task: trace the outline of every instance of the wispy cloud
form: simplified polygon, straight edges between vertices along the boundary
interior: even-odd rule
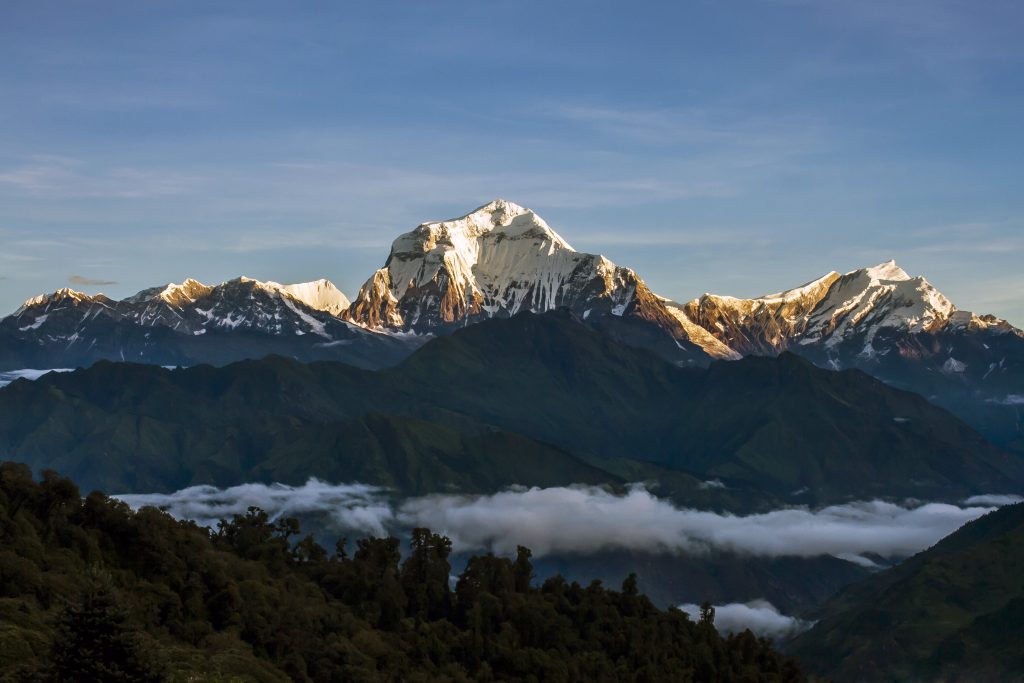
[[[199,188],[203,180],[202,176],[167,170],[91,164],[76,158],[42,155],[35,155],[23,164],[0,170],[0,185],[36,198],[80,199],[88,198],[135,199],[187,194]]]
[[[360,484],[334,485],[322,482],[314,478],[301,486],[245,484],[222,489],[211,486],[194,486],[169,494],[124,494],[115,496],[133,507],[153,506],[164,509],[177,518],[193,520],[200,524],[212,527],[221,519],[228,519],[237,514],[245,514],[249,507],[254,506],[264,510],[274,519],[283,516],[318,512],[331,514],[338,523],[346,528],[378,536],[386,536],[385,526],[393,520],[394,514],[382,488]]]
[[[688,247],[730,247],[763,248],[773,244],[773,239],[766,235],[753,232],[730,229],[681,229],[677,226],[666,226],[660,231],[615,231],[585,232],[574,235],[573,240],[589,247],[622,246],[636,247],[655,246]]]
[[[771,117],[754,115],[744,108],[735,106],[653,108],[623,107],[604,104],[586,104],[565,102],[538,106],[536,115],[595,132],[610,138],[636,145],[659,148],[668,153],[678,155],[682,153],[687,161],[713,165],[719,168],[739,168],[779,164],[823,148],[829,141],[829,128],[823,119],[807,116]]]
[[[776,639],[791,637],[814,626],[812,622],[782,614],[774,605],[764,600],[755,600],[745,603],[731,603],[714,606],[715,612],[714,624],[719,631],[726,634],[738,633],[748,629],[758,636]],[[696,621],[700,616],[700,606],[693,604],[681,604],[678,608],[686,613]]]
[[[73,275],[68,278],[68,282],[73,285],[90,286],[115,285],[119,283],[116,281],[110,280],[89,278],[79,275]]]

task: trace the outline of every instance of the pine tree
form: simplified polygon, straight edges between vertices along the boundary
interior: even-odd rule
[[[83,593],[79,601],[67,605],[59,616],[51,653],[51,663],[46,678],[54,682],[77,681],[81,683],[149,683],[163,680],[163,676],[144,653],[139,632],[130,626],[127,611],[118,605],[114,594],[102,578],[93,577],[92,583]]]

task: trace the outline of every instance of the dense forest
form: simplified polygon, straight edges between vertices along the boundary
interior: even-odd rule
[[[327,550],[302,533],[295,519],[272,519],[255,507],[209,530],[149,507],[136,511],[96,491],[82,498],[75,483],[47,470],[37,482],[25,464],[0,464],[0,679],[4,681],[464,681],[511,680],[534,681],[803,681],[796,663],[773,650],[770,643],[747,632],[724,638],[715,630],[710,606],[696,623],[679,610],[660,611],[637,590],[633,575],[616,592],[595,582],[585,586],[556,577],[536,585],[529,550],[521,547],[514,559],[487,555],[472,558],[458,578],[451,577],[450,540],[425,529],[415,530],[404,558],[398,538],[365,538]]]
[[[787,645],[807,667],[834,680],[863,682],[903,680],[989,682],[1024,681],[1024,503],[1003,507],[966,525],[927,550],[886,571],[877,574],[840,592],[812,615],[818,623],[812,629]]]

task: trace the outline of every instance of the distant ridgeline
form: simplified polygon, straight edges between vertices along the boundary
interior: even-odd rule
[[[434,339],[393,369],[369,371],[338,363],[304,364],[278,357],[215,368],[207,366],[175,370],[143,365],[100,363],[79,372],[51,374],[34,381],[17,381],[0,390],[0,455],[39,468],[50,467],[76,479],[85,487],[121,493],[169,492],[202,483],[225,487],[250,482],[303,484],[310,478],[387,486],[402,496],[442,492],[491,493],[511,485],[540,486],[603,484],[620,488],[633,481],[657,481],[657,493],[689,505],[735,512],[772,509],[791,504],[819,505],[876,498],[960,501],[977,493],[1024,493],[1024,459],[990,444],[972,428],[917,395],[895,389],[858,371],[827,372],[792,354],[715,363],[709,368],[681,368],[643,350],[616,342],[569,314],[557,312],[486,321]]]
[[[705,366],[715,360],[793,352],[829,369],[859,368],[895,386],[916,392],[956,413],[998,444],[1024,453],[1024,333],[1004,320],[959,309],[923,277],[912,277],[892,261],[842,274],[833,271],[796,288],[749,299],[705,294],[684,304],[653,293],[636,272],[595,254],[579,253],[532,210],[498,199],[459,218],[427,222],[395,239],[384,265],[367,280],[352,302],[327,280],[289,285],[240,278],[211,286],[193,280],[150,288],[119,301],[65,289],[32,298],[0,323],[0,371],[87,366],[99,360],[130,361],[164,365],[225,364],[275,353],[303,361],[334,360],[365,368],[391,367],[428,339],[492,318],[506,318],[525,312],[570,311],[589,326],[621,342],[647,350],[675,364]]]
[[[487,555],[473,558],[451,588],[448,539],[421,528],[413,532],[410,551],[403,562],[397,538],[360,539],[351,555],[344,540],[331,553],[300,532],[297,522],[286,518],[272,522],[257,508],[224,522],[215,533],[148,507],[138,512],[97,492],[82,499],[74,483],[48,472],[36,483],[26,466],[3,462],[0,473],[0,681],[432,681],[798,681],[805,680],[796,663],[747,632],[723,639],[708,618],[695,623],[679,610],[659,611],[638,590],[633,576],[617,591],[553,578],[534,586],[529,551],[521,547],[514,560]]]

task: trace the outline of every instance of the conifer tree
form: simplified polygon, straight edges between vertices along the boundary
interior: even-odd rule
[[[127,611],[121,607],[103,577],[95,576],[78,601],[67,605],[59,616],[50,658],[50,667],[46,679],[55,682],[78,681],[82,683],[149,683],[163,680],[162,676],[143,650],[140,634],[129,622]]]

